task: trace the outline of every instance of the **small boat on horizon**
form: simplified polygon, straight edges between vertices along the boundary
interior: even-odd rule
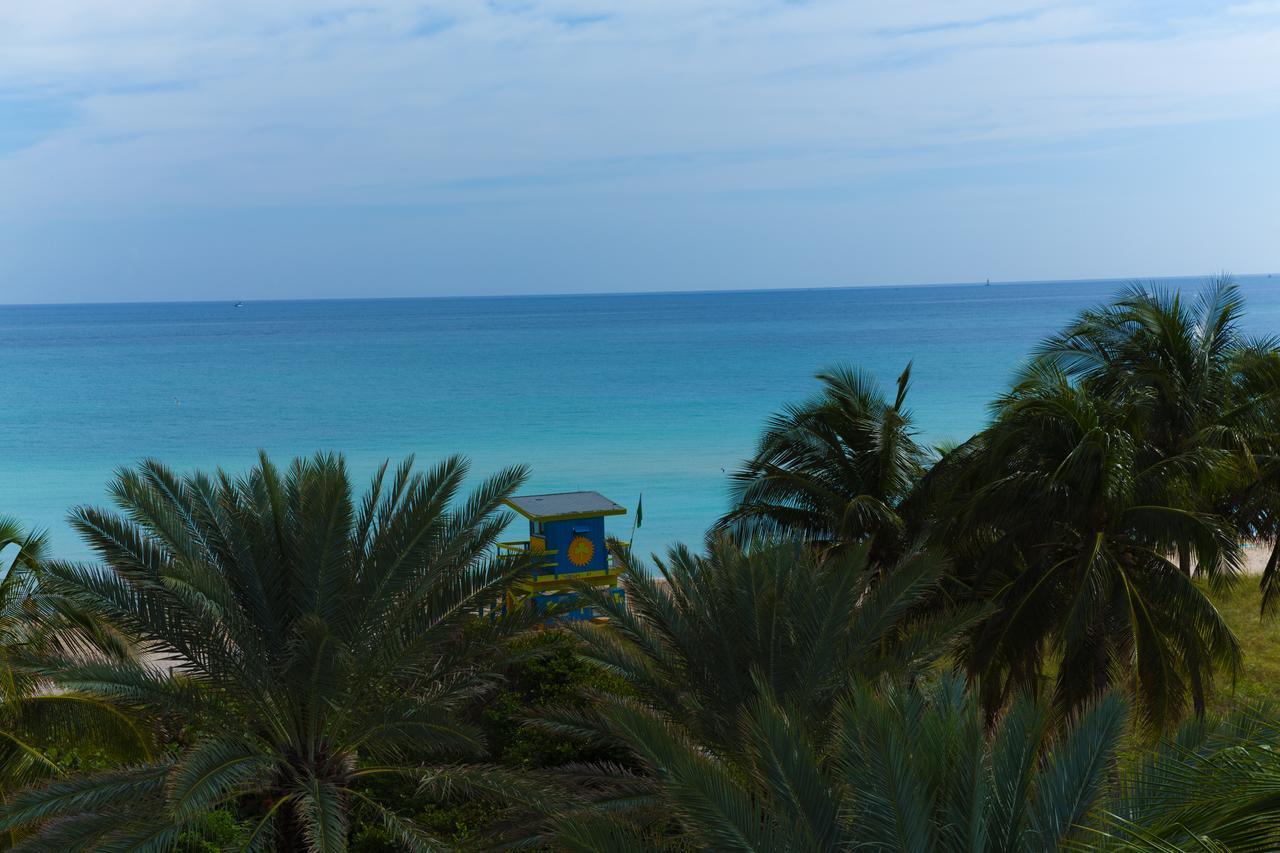
[[[243,301],[240,301],[236,302],[234,307],[237,308],[242,308],[244,307],[244,303]]]

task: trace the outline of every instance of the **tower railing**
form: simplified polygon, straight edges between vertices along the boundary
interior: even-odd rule
[[[587,569],[575,572],[565,571],[541,572],[533,575],[532,580],[537,581],[543,579],[548,575],[555,577],[571,577],[584,580],[618,574],[619,568],[612,553],[607,553],[606,569]],[[515,540],[496,543],[500,556],[504,554],[511,556],[522,555],[533,553],[539,556],[555,557],[560,551],[552,549],[530,552],[530,540]],[[555,561],[550,560],[544,565],[555,566]],[[630,547],[630,542],[623,542],[619,540],[620,544]]]

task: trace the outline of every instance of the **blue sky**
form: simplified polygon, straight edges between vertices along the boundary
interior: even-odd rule
[[[10,0],[0,5],[0,303],[674,290],[1167,275],[1280,270],[1280,1],[1050,3],[1010,0],[903,0],[879,3],[730,0],[386,2],[263,0]]]

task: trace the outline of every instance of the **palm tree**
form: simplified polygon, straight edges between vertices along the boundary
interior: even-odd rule
[[[738,717],[743,707],[763,694],[775,697],[814,727],[827,718],[838,697],[859,681],[891,677],[909,681],[925,672],[947,651],[980,611],[951,607],[940,583],[947,570],[945,562],[929,552],[908,554],[883,577],[868,559],[869,545],[834,552],[797,542],[761,542],[747,549],[727,538],[710,539],[705,556],[678,545],[650,571],[623,548],[617,548],[617,558],[625,567],[623,600],[588,592],[609,620],[607,625],[574,624],[585,660],[622,679],[641,700],[684,725],[704,743],[729,751],[739,738]]]
[[[0,666],[3,670],[0,680],[0,702],[9,703],[22,691],[10,662],[10,656],[13,651],[26,647],[40,627],[40,621],[34,617],[32,605],[37,599],[36,573],[41,560],[47,556],[48,544],[47,535],[37,531],[26,531],[16,518],[0,516],[0,587]]]
[[[621,699],[608,700],[601,715],[611,730],[631,747],[652,782],[630,794],[648,807],[640,812],[619,807],[615,800],[566,806],[556,823],[555,843],[564,850],[605,851],[710,849],[744,851],[868,849],[915,851],[1034,851],[1056,849],[1097,823],[1124,718],[1124,704],[1114,697],[1103,698],[1055,736],[1050,736],[1050,713],[1029,700],[1018,700],[989,734],[975,701],[958,676],[946,675],[939,683],[889,688],[884,694],[868,687],[855,688],[837,703],[829,726],[809,728],[784,701],[765,695],[747,704],[735,717],[744,748],[729,756],[702,742],[680,721]]]
[[[1240,474],[1237,483],[1218,505],[1218,511],[1231,522],[1239,535],[1255,544],[1270,546],[1270,552],[1260,578],[1261,599],[1260,608],[1263,615],[1274,614],[1280,601],[1280,431],[1257,440],[1248,456],[1238,456]],[[1280,423],[1280,410],[1271,416],[1274,423]]]
[[[0,569],[4,574],[0,581],[0,720],[0,790],[7,792],[20,785],[57,772],[57,763],[18,729],[21,701],[35,690],[32,681],[14,668],[13,658],[37,642],[47,623],[48,609],[38,607],[37,571],[41,561],[47,555],[48,537],[37,531],[25,531],[18,520],[10,517],[0,517]]]
[[[10,800],[0,826],[34,829],[28,848],[162,850],[210,810],[230,804],[254,821],[248,847],[320,851],[345,851],[351,809],[375,815],[406,849],[427,849],[432,842],[425,830],[365,794],[368,780],[393,777],[414,786],[437,756],[469,756],[483,749],[478,732],[454,713],[491,683],[489,653],[524,617],[476,619],[474,614],[499,599],[524,567],[487,556],[508,519],[498,506],[525,477],[523,468],[508,469],[486,480],[467,499],[456,501],[468,464],[455,456],[420,474],[408,459],[389,477],[385,463],[357,503],[341,456],[325,455],[296,460],[283,472],[263,455],[245,477],[178,475],[153,460],[119,474],[111,489],[120,512],[81,507],[71,521],[100,558],[100,565],[50,561],[44,567],[47,589],[138,640],[144,656],[138,660],[89,660],[53,655],[31,664],[32,670],[72,696],[91,698],[149,718],[179,741],[180,750],[140,764],[64,779],[19,793]]]
[[[1225,277],[1212,282],[1193,302],[1177,292],[1133,286],[1111,305],[1085,312],[1062,333],[1046,340],[1039,353],[1105,397],[1126,402],[1140,414],[1145,450],[1162,459],[1176,459],[1190,453],[1213,454],[1222,463],[1183,483],[1188,499],[1204,510],[1215,509],[1233,520],[1241,537],[1275,539],[1280,530],[1280,504],[1275,495],[1276,418],[1280,401],[1280,342],[1276,338],[1250,339],[1240,328],[1244,305],[1239,289]],[[1271,604],[1279,542],[1264,585],[1265,605]],[[1179,565],[1190,575],[1190,551],[1179,550]]]
[[[40,587],[41,566],[48,553],[48,538],[40,531],[25,531],[16,519],[0,516],[0,642],[0,804],[21,787],[65,775],[64,759],[84,751],[108,760],[125,761],[149,757],[154,745],[150,733],[128,714],[92,699],[49,690],[47,681],[24,670],[23,662],[34,654],[56,654],[84,659],[127,658],[128,648],[121,638]],[[19,835],[12,831],[4,833],[5,846],[13,845]]]
[[[585,660],[621,682],[619,690],[594,696],[595,703],[584,710],[545,708],[530,712],[530,724],[563,736],[587,740],[645,764],[635,742],[649,736],[621,720],[676,726],[690,748],[719,756],[729,767],[742,768],[754,746],[744,732],[744,714],[766,701],[786,708],[790,720],[809,734],[821,732],[845,695],[867,680],[907,684],[928,674],[978,614],[977,610],[948,607],[940,584],[946,564],[930,553],[911,553],[886,573],[869,564],[867,544],[835,551],[798,542],[761,542],[747,548],[726,537],[712,539],[704,556],[676,546],[650,571],[615,542],[616,557],[625,564],[623,601],[592,590],[582,590],[610,620],[604,625],[572,624]],[[575,815],[550,827],[515,818],[506,843],[557,834],[560,842],[590,850],[591,840],[567,841],[562,832],[587,833],[597,810],[613,810],[630,822],[649,823],[679,833],[679,827],[669,827],[669,805],[655,776],[632,767],[588,765],[543,773],[532,797],[521,791],[516,798],[539,814]]]
[[[1272,707],[1246,707],[1221,719],[1196,719],[1184,724],[1178,732],[1138,755],[1119,775],[1119,785],[1105,808],[1104,819],[1079,841],[1082,850],[1195,850],[1270,851],[1280,847],[1280,755],[1274,748],[1280,736],[1280,721]]]
[[[996,403],[996,420],[984,433],[969,468],[973,481],[964,507],[942,534],[956,538],[957,563],[976,597],[996,605],[963,653],[971,673],[981,676],[985,706],[992,715],[1017,688],[1036,690],[1049,666],[1056,666],[1053,693],[1058,709],[1072,711],[1109,689],[1132,680],[1140,720],[1156,729],[1177,718],[1190,691],[1199,712],[1215,665],[1233,673],[1241,660],[1238,642],[1204,592],[1167,557],[1182,550],[1195,554],[1201,565],[1220,568],[1213,577],[1222,582],[1235,572],[1241,557],[1231,529],[1220,517],[1185,505],[1180,484],[1199,478],[1215,459],[1191,447],[1174,458],[1146,452],[1139,412],[1070,379],[1050,363],[1032,364],[1012,391]]]
[[[789,406],[770,420],[754,456],[733,473],[732,508],[718,523],[718,529],[731,531],[745,541],[757,536],[796,536],[810,541],[843,544],[869,541],[873,562],[891,562],[904,548],[906,526],[898,508],[924,471],[925,451],[915,442],[910,413],[904,407],[912,369],[909,364],[897,380],[897,394],[891,403],[884,398],[873,376],[849,367],[837,367],[817,375],[824,388],[817,396],[801,404]]]

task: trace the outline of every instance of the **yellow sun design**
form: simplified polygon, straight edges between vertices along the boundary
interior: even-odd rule
[[[594,545],[588,538],[581,536],[575,536],[571,541],[567,549],[568,557],[571,563],[576,566],[583,566],[589,563],[592,559],[594,555]]]

